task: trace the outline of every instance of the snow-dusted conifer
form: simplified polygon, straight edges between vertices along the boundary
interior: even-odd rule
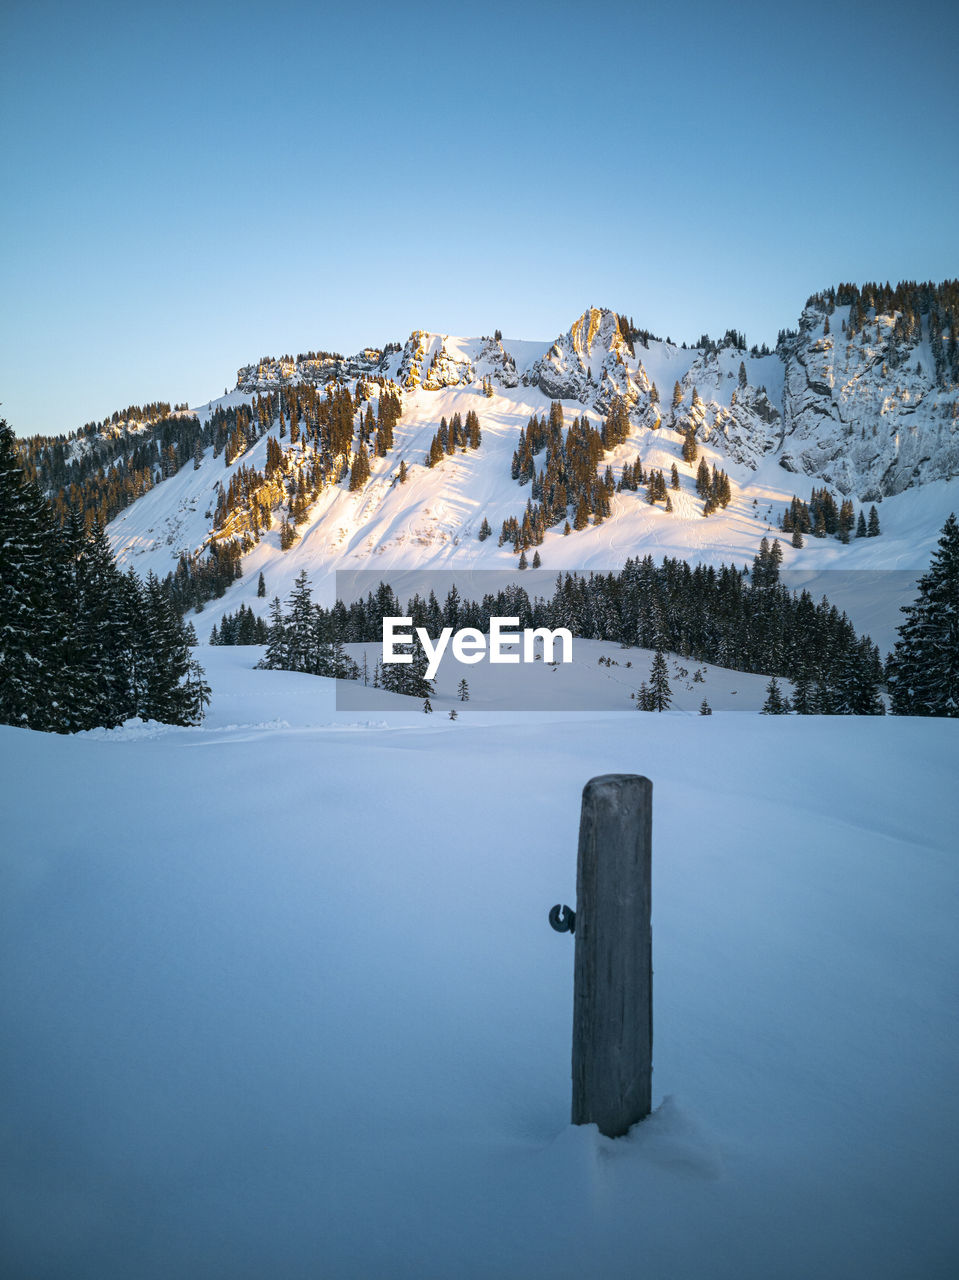
[[[270,611],[270,620],[266,653],[258,665],[262,668],[275,670],[286,669],[287,659],[287,649],[286,626],[279,597],[275,596],[271,602]]]
[[[905,620],[898,630],[900,637],[890,658],[888,678],[894,713],[904,715],[959,717],[959,526],[955,514],[951,514],[945,524],[928,572],[919,579],[917,596],[912,604],[903,608]]]
[[[761,714],[774,715],[788,714],[790,707],[789,701],[784,697],[777,679],[773,675],[766,687],[766,699],[761,710]]]
[[[650,671],[649,709],[659,712],[667,710],[671,703],[672,698],[668,675],[668,667],[664,654],[657,649]]]
[[[52,517],[36,485],[25,481],[12,430],[5,421],[0,421],[0,723],[37,728],[62,729],[58,692],[62,684],[60,652],[64,641],[64,623],[57,605],[57,586],[60,551]]]

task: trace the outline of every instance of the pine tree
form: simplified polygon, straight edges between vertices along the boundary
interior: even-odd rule
[[[885,715],[885,705],[879,688],[884,680],[881,660],[877,649],[871,643],[868,637],[863,637],[855,647],[846,651],[841,660],[837,676],[838,691],[844,713],[854,715]]]
[[[270,611],[270,620],[266,653],[258,664],[259,668],[275,670],[286,669],[287,655],[286,628],[280,599],[276,595],[271,602]]]
[[[792,710],[799,715],[808,715],[815,714],[817,709],[815,695],[807,671],[801,668],[797,673],[793,681],[793,687]]]
[[[668,667],[664,654],[658,649],[654,657],[650,672],[649,709],[659,712],[667,710],[671,702],[671,693],[668,676]]]
[[[0,419],[0,723],[43,729],[62,729],[61,696],[67,694],[61,674],[65,626],[57,605],[61,555],[53,520],[37,486],[25,480],[12,429]]]
[[[699,714],[704,716],[713,714],[712,710],[705,696],[704,697],[699,710]]]
[[[294,525],[285,516],[281,522],[280,531],[280,546],[281,550],[287,550],[298,540],[299,535]]]
[[[850,536],[855,526],[855,517],[853,505],[850,499],[844,499],[840,508],[838,527],[838,535],[841,542],[847,545],[850,540]]]
[[[433,709],[429,698],[428,696],[424,699],[423,708],[424,713],[429,714],[433,712]]]
[[[426,677],[428,662],[425,652],[419,641],[415,639],[412,643],[412,662],[408,664],[388,664],[383,667],[383,687],[404,695],[428,700],[435,693],[434,682]]]
[[[459,698],[461,702],[465,702],[469,701],[469,692],[468,683],[465,677],[459,682],[458,689]]]
[[[455,708],[451,708],[449,712],[449,719],[454,722],[458,717],[458,713]]]
[[[136,714],[142,719],[178,724],[194,723],[191,704],[193,700],[183,682],[189,675],[192,661],[181,620],[177,615],[159,581],[151,570],[145,585],[138,643],[142,656],[140,666],[140,696]]]
[[[266,594],[266,588],[264,575],[262,570],[259,575],[257,589],[257,594],[258,598],[265,598]]]
[[[204,670],[197,659],[190,659],[183,687],[182,709],[184,718],[180,723],[191,725],[198,724],[204,717],[205,709],[211,701],[212,693],[210,686],[206,683]]]
[[[867,526],[865,517],[861,509],[860,509],[857,522],[855,535],[857,539],[867,536]]]
[[[89,534],[82,537],[76,565],[76,576],[71,578],[69,597],[76,612],[76,620],[71,629],[75,638],[76,652],[83,655],[80,660],[87,669],[85,708],[75,726],[118,725],[135,713],[130,696],[130,669],[134,659],[132,621],[139,613],[141,589],[129,596],[134,609],[133,618],[126,609],[123,576],[116,567],[105,531],[98,520],[94,520]],[[196,643],[195,630],[188,623],[183,632],[187,645]]]
[[[880,524],[877,510],[875,505],[871,505],[869,513],[867,528],[867,536],[872,537],[879,536],[880,532]]]
[[[898,629],[900,637],[890,658],[887,674],[893,712],[902,715],[959,717],[959,526],[955,514],[951,514],[945,524],[928,572],[919,579],[917,597],[911,605],[902,608],[906,620]]]
[[[302,672],[311,672],[316,668],[316,648],[314,638],[314,612],[307,573],[305,569],[298,574],[289,598],[288,611],[285,618],[285,669]]]
[[[768,538],[764,536],[761,541],[759,552],[754,559],[751,580],[754,587],[762,589],[771,589],[777,585],[783,556],[782,549],[778,539],[774,539],[772,546],[769,545]]]
[[[788,714],[790,707],[788,700],[784,698],[781,689],[775,676],[773,676],[767,685],[766,690],[767,697],[761,710],[761,714],[774,715]]]
[[[371,471],[368,452],[366,446],[360,443],[353,457],[349,483],[349,491],[354,492],[363,487],[370,477]]]

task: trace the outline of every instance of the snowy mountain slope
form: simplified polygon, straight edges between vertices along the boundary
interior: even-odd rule
[[[584,414],[597,429],[617,396],[630,407],[630,435],[603,458],[617,478],[639,452],[645,469],[678,467],[680,490],[671,492],[672,514],[646,502],[643,489],[614,494],[609,518],[564,537],[561,527],[550,528],[539,549],[544,567],[556,569],[616,568],[628,557],[650,553],[718,563],[751,561],[762,536],[778,534],[778,519],[794,492],[804,499],[821,483],[879,500],[883,535],[841,546],[833,539],[808,539],[801,550],[784,543],[785,567],[816,575],[828,570],[923,569],[948,512],[959,507],[958,394],[932,385],[932,354],[922,333],[897,355],[894,382],[889,372],[889,325],[880,317],[885,362],[873,344],[878,322],[870,320],[852,343],[839,342],[846,308],[809,305],[799,328],[771,355],[750,354],[728,343],[693,351],[652,339],[627,343],[616,313],[591,308],[551,345],[497,338],[466,338],[416,331],[402,348],[369,349],[352,358],[317,356],[295,361],[263,361],[240,370],[236,390],[194,411],[206,423],[216,409],[251,404],[258,394],[295,384],[319,385],[334,372],[354,392],[360,385],[375,408],[381,390],[374,377],[397,389],[403,407],[389,456],[371,458],[371,478],[351,494],[344,480],[319,492],[291,548],[282,552],[276,524],[242,557],[243,578],[209,608],[209,624],[244,601],[263,611],[254,589],[262,571],[269,596],[285,597],[303,568],[323,598],[332,599],[332,574],[346,568],[503,568],[516,565],[512,547],[496,545],[503,520],[522,516],[532,490],[511,480],[510,470],[520,431],[533,414],[545,417],[554,398],[562,397],[566,424]],[[292,447],[275,422],[228,466],[208,448],[199,471],[185,467],[124,510],[109,528],[120,562],[164,576],[182,553],[200,553],[209,545],[218,495],[239,466],[263,470],[270,435],[281,445],[292,468],[305,465],[304,446]],[[681,460],[682,438],[691,427],[706,462],[728,472],[734,492],[729,506],[704,520],[693,466]],[[424,462],[441,419],[476,412],[483,432],[479,450],[457,451],[431,470]],[[879,628],[890,637],[905,595],[899,583]],[[485,542],[477,538],[484,517],[494,532]],[[408,483],[397,483],[401,461],[408,467]]]

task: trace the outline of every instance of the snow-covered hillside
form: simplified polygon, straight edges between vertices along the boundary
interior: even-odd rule
[[[285,672],[254,671],[249,650],[213,649],[202,654],[215,694],[208,721],[196,730],[142,724],[66,737],[0,727],[5,799],[0,875],[0,1143],[0,1271],[11,1280],[219,1278],[462,1280],[708,1280],[951,1280],[959,1265],[954,1189],[959,1178],[957,979],[957,721],[895,718],[482,713],[465,706],[458,722],[385,703],[375,714],[336,714],[329,681]],[[553,902],[574,902],[579,792],[591,775],[640,772],[653,779],[654,1113],[617,1141],[569,1124],[573,943],[546,923]]]
[[[949,511],[959,507],[957,392],[942,392],[931,383],[932,355],[915,335],[888,388],[872,339],[881,316],[850,343],[839,343],[845,308],[808,307],[799,329],[772,355],[751,355],[732,344],[685,350],[655,339],[627,341],[619,317],[592,308],[552,344],[493,338],[465,339],[416,331],[402,348],[363,351],[353,359],[319,356],[241,368],[237,390],[194,411],[201,422],[286,386],[320,386],[330,376],[365,396],[356,417],[377,405],[383,386],[394,388],[403,408],[388,455],[371,457],[371,478],[353,493],[344,479],[320,490],[289,549],[282,551],[277,523],[242,558],[242,579],[208,607],[201,631],[244,602],[264,613],[270,597],[286,598],[298,573],[305,568],[320,598],[330,601],[337,569],[507,568],[517,563],[511,544],[497,545],[503,520],[522,517],[532,490],[510,478],[520,432],[533,414],[545,417],[554,398],[561,398],[567,425],[580,414],[598,428],[617,397],[630,407],[630,435],[602,458],[617,479],[639,452],[646,470],[677,468],[680,488],[670,493],[672,512],[646,502],[644,490],[614,493],[608,518],[565,536],[560,525],[548,529],[539,551],[545,569],[616,569],[631,555],[670,555],[695,561],[749,563],[763,535],[776,536],[780,515],[794,493],[805,499],[821,484],[879,503],[883,535],[846,544],[811,538],[799,550],[784,537],[785,569],[801,571],[810,590],[819,595],[838,585],[832,570],[922,570]],[[263,472],[270,437],[283,448],[288,477],[307,467],[308,450],[283,438],[276,420],[229,464],[208,447],[198,470],[185,465],[121,513],[109,529],[120,563],[165,576],[181,554],[201,554],[209,547],[217,501],[241,466]],[[692,427],[701,456],[731,476],[733,500],[707,519],[695,489],[696,465],[682,461],[683,439]],[[876,577],[857,622],[888,648],[912,579],[891,577],[881,589],[888,607],[875,608]],[[473,410],[483,429],[480,449],[457,450],[432,469],[424,461],[440,422]],[[477,538],[485,517],[494,532],[485,542]],[[268,598],[255,596],[261,572]],[[409,481],[397,484],[401,463]]]

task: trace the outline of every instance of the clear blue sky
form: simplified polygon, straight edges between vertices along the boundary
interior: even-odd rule
[[[161,398],[198,403],[234,384],[237,366],[265,354],[402,341],[413,328],[551,340],[589,304],[610,306],[676,341],[735,326],[751,341],[774,342],[778,328],[794,325],[807,294],[840,280],[948,278],[959,274],[958,19],[954,4],[520,4],[99,4],[6,0],[0,11],[2,143],[0,409],[19,433],[67,431],[126,405]]]

